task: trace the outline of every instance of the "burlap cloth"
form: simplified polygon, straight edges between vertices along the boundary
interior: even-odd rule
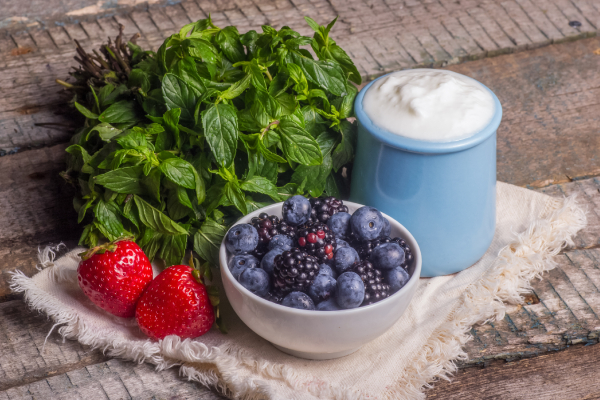
[[[422,391],[437,379],[448,377],[456,368],[454,362],[468,357],[461,347],[468,341],[470,326],[487,320],[504,318],[505,302],[518,303],[528,289],[530,281],[555,266],[554,257],[586,223],[585,214],[574,198],[558,199],[503,183],[497,183],[497,226],[494,240],[484,257],[471,267],[455,275],[420,280],[416,294],[404,315],[389,331],[350,356],[326,361],[310,361],[283,354],[247,328],[229,307],[224,310],[230,333],[222,334],[214,330],[195,340],[182,340],[173,336],[156,343],[144,337],[133,320],[125,320],[114,317],[95,307],[83,294],[75,281],[80,249],[75,249],[55,261],[53,249],[40,250],[40,272],[30,279],[18,272],[12,276],[12,290],[24,293],[25,300],[29,306],[50,316],[63,336],[104,351],[109,355],[139,362],[149,362],[161,369],[177,366],[184,377],[215,388],[231,398],[260,399],[417,399],[426,397]],[[355,322],[359,330],[361,321]]]

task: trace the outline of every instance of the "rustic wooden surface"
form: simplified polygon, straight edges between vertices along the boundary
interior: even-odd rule
[[[447,67],[478,79],[496,92],[503,106],[504,118],[498,133],[498,179],[508,182],[538,187],[600,173],[600,158],[593,153],[600,146],[600,138],[597,133],[600,104],[597,100],[600,93],[600,56],[594,53],[600,46],[600,37],[563,43],[528,51],[489,58]],[[74,52],[69,36],[64,36],[64,44],[57,48],[45,47],[24,55],[0,57],[0,71],[4,72],[0,80],[0,149],[0,153],[18,148],[22,150],[56,145],[68,141],[73,120],[69,115],[55,115],[56,111],[65,109],[65,98],[60,95],[55,79],[65,77],[71,65]],[[163,41],[163,35],[155,25],[159,14],[155,12],[154,20],[144,19],[138,11],[130,16],[123,16],[113,19],[103,19],[83,24],[87,30],[75,31],[75,25],[68,25],[71,36],[84,38],[86,47],[97,46],[104,37],[115,32],[117,20],[125,25],[127,34],[140,31],[144,34],[141,43],[155,48]],[[16,41],[24,48],[44,36],[49,40],[49,31],[40,31],[27,37],[16,37]],[[183,12],[160,24],[171,30],[189,20]]]
[[[590,400],[600,399],[600,371],[597,367],[600,356],[600,346],[590,346],[576,345],[569,350],[508,363],[502,362],[495,362],[484,368],[471,368],[460,370],[450,383],[446,382],[439,382],[433,389],[426,392],[428,400]]]
[[[69,340],[64,342],[56,332],[45,338],[52,325],[47,319],[27,309],[21,299],[0,303],[0,400],[17,399],[101,399],[188,399],[211,400],[222,399],[219,395],[201,388],[198,384],[180,379],[176,368],[157,373],[150,364],[140,364],[119,360],[111,360],[97,351],[91,351],[77,342]]]
[[[11,295],[7,286],[8,272],[18,268],[30,275],[35,273],[37,246],[62,241],[73,247],[80,232],[71,204],[72,190],[57,175],[62,169],[71,118],[54,112],[64,109],[64,99],[59,95],[53,79],[64,77],[72,62],[74,38],[88,46],[97,46],[108,35],[114,35],[118,22],[125,25],[127,34],[142,32],[141,44],[155,49],[175,28],[210,13],[218,25],[237,24],[243,31],[267,23],[279,26],[287,24],[308,34],[301,16],[310,14],[321,23],[341,15],[333,36],[353,55],[363,76],[375,76],[390,70],[419,66],[442,66],[475,77],[495,91],[503,104],[504,116],[498,135],[498,178],[507,182],[531,187],[556,197],[577,193],[589,210],[590,226],[577,236],[575,246],[558,257],[559,267],[534,284],[526,306],[510,308],[504,320],[472,328],[473,340],[466,346],[470,357],[452,383],[438,382],[427,398],[518,399],[600,399],[597,363],[600,359],[600,346],[596,346],[600,333],[600,191],[598,150],[600,65],[600,37],[560,43],[595,35],[600,25],[600,5],[594,0],[417,1],[375,0],[282,0],[184,1],[180,3],[158,0],[151,6],[136,0],[113,1],[108,17],[92,12],[60,20],[60,12],[30,9],[24,16],[41,22],[22,29],[29,21],[0,21],[0,155],[19,147],[19,153],[0,158],[0,389],[0,399],[29,398],[192,398],[213,399],[219,396],[177,377],[177,371],[154,372],[152,366],[107,359],[75,342],[61,340],[55,331],[43,345],[52,323],[44,317],[28,311],[18,296]],[[82,7],[104,3],[88,0],[68,0]],[[579,28],[568,27],[573,19],[583,23]],[[40,127],[36,123],[58,124]],[[55,20],[66,24],[43,23]]]

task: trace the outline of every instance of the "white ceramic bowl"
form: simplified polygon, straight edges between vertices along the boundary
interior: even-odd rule
[[[391,237],[399,236],[406,240],[412,250],[414,261],[409,269],[410,279],[403,288],[386,299],[371,305],[348,310],[336,311],[310,311],[296,309],[279,305],[254,295],[237,282],[228,268],[229,256],[223,241],[220,248],[220,267],[224,288],[228,299],[233,308],[242,321],[257,334],[270,342],[281,351],[299,357],[309,359],[329,359],[341,357],[357,351],[360,347],[385,333],[401,316],[409,304],[416,290],[421,271],[422,258],[418,244],[410,233],[398,222],[384,214],[391,224]],[[235,224],[250,223],[251,219],[264,212],[270,215],[282,216],[282,203],[277,203],[248,214]],[[351,214],[362,205],[355,203],[344,201]]]

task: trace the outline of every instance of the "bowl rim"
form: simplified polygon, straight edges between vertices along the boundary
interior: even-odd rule
[[[483,142],[496,132],[500,124],[502,117],[502,107],[500,102],[495,93],[482,83],[466,75],[461,74],[448,70],[441,70],[463,76],[478,83],[492,96],[495,107],[495,112],[488,124],[478,132],[468,137],[462,139],[447,141],[426,141],[402,136],[392,133],[385,129],[377,125],[372,121],[364,110],[363,105],[363,100],[366,93],[373,84],[380,79],[384,79],[391,74],[424,70],[430,71],[430,68],[421,68],[419,69],[412,69],[393,72],[383,75],[370,82],[360,90],[354,101],[354,108],[358,123],[366,128],[375,138],[389,146],[410,152],[426,154],[443,154],[456,152],[465,150],[475,146]]]
[[[237,289],[251,296],[254,300],[271,309],[300,315],[311,316],[332,316],[340,314],[349,315],[352,313],[361,313],[381,306],[392,301],[392,299],[400,297],[402,293],[409,292],[411,287],[417,284],[420,277],[422,266],[422,258],[420,249],[416,240],[406,227],[388,215],[382,212],[383,216],[389,219],[390,223],[396,223],[405,230],[416,246],[412,249],[415,263],[415,269],[413,274],[402,288],[387,298],[378,302],[365,306],[342,310],[331,311],[309,310],[302,310],[277,304],[267,300],[251,292],[240,284],[232,275],[227,262],[227,250],[225,244],[226,235],[222,240],[219,251],[219,262],[222,273],[226,274],[228,279],[233,285]],[[248,223],[241,220],[249,220],[263,212],[266,209],[270,209],[275,206],[281,206],[284,202],[279,202],[261,208],[244,216],[228,229],[228,231],[237,225]],[[364,206],[361,204],[344,200],[344,204],[359,208]]]

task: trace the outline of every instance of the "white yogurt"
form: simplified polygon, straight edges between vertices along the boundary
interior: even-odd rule
[[[417,69],[396,72],[376,81],[366,92],[363,99],[363,109],[374,124],[394,134],[418,140],[437,142],[446,142],[467,138],[478,132],[490,122],[495,112],[495,105],[493,97],[487,89],[474,79],[450,71],[427,69]]]

